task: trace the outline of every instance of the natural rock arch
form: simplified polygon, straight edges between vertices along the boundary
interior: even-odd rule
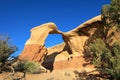
[[[25,45],[24,49],[22,53],[19,57],[19,59],[24,60],[22,59],[27,60],[32,60],[41,62],[42,58],[44,58],[45,54],[46,56],[47,51],[46,47],[44,45],[45,42],[44,42],[48,35],[49,34],[59,34],[62,32],[60,31],[59,31],[54,23],[50,22],[50,23],[43,24],[39,26],[35,27],[31,29],[31,35],[29,39],[27,41]],[[29,52],[29,56],[28,54]]]
[[[94,37],[101,35],[103,31],[104,26],[102,22],[101,21],[101,15],[99,15],[87,21],[76,28],[70,31],[64,33],[64,32],[59,31],[54,23],[47,23],[36,27],[31,29],[31,36],[26,43],[24,49],[21,54],[20,53],[19,59],[24,60],[24,59],[28,60],[32,60],[41,62],[41,63],[43,62],[45,67],[49,66],[50,64],[52,67],[52,69],[67,68],[69,67],[74,68],[81,67],[81,69],[86,62],[84,56],[84,49],[86,42],[88,42],[93,39],[94,39]],[[49,34],[61,34],[63,38],[64,42],[58,45],[52,46],[54,47],[47,48],[44,46],[45,40]],[[68,60],[69,55],[75,56],[70,58],[73,58],[69,60]],[[43,57],[48,56],[45,58]],[[52,64],[49,63],[53,62],[52,63]]]
[[[35,27],[31,29],[31,34],[30,39],[26,42],[26,46],[28,44],[37,44],[44,45],[45,42],[44,42],[48,35],[51,34],[59,34],[63,32],[59,31],[54,23],[50,22],[50,23],[43,24],[39,26]]]

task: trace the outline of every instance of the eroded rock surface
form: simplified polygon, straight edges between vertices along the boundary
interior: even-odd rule
[[[104,26],[102,22],[101,21],[101,16],[99,15],[87,21],[76,28],[72,30],[65,33],[58,30],[55,24],[53,23],[47,23],[36,27],[32,29],[31,30],[31,35],[27,42],[26,43],[23,51],[19,57],[19,59],[24,60],[24,59],[29,60],[33,60],[41,62],[43,66],[51,70],[55,69],[70,68],[80,68],[85,67],[84,64],[87,64],[84,57],[84,50],[88,42],[93,40],[97,37],[103,37]],[[44,44],[45,40],[49,34],[61,34],[63,38],[64,42],[58,45],[56,45],[50,48],[46,48]],[[93,67],[93,65],[88,65],[91,66]]]
[[[28,60],[33,61],[31,60],[36,61],[37,61],[41,62],[42,60],[42,58],[44,58],[47,52],[47,50],[44,44],[45,39],[47,38],[48,34],[55,34],[53,33],[57,34],[61,32],[57,29],[55,24],[51,22],[49,23],[47,23],[36,27],[31,29],[31,35],[29,39],[27,41],[25,45],[24,49],[20,55],[19,58],[21,60]]]

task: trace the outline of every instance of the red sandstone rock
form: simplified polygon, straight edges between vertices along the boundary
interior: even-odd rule
[[[45,57],[46,50],[47,49],[43,46],[36,44],[28,44],[30,45],[25,45],[24,49],[19,57],[20,60],[24,60],[35,61],[39,61],[39,63],[42,59],[44,55]]]

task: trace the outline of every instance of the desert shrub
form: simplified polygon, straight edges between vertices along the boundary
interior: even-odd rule
[[[75,80],[104,80],[103,78],[98,77],[97,75],[94,74],[91,74],[89,72],[83,71],[80,72],[76,70],[74,72],[75,73],[75,77],[76,79]],[[106,80],[106,79],[105,80]]]
[[[12,53],[14,53],[17,49],[18,48],[14,45],[10,44],[10,38],[8,36],[0,35],[0,73],[3,69],[4,70],[6,64],[7,67],[6,61],[7,63],[8,59]]]
[[[38,73],[42,73],[46,72],[46,69],[41,66],[38,62],[28,61],[18,61],[14,66],[15,70],[18,71],[30,73],[37,74]]]
[[[3,63],[7,60],[9,56],[17,50],[17,47],[13,45],[9,44],[9,42],[10,38],[7,36],[1,36],[0,34],[0,62],[4,62]],[[5,38],[2,38],[3,37]]]
[[[120,78],[120,42],[116,42],[112,45],[112,49],[113,53],[112,52],[113,55],[111,59],[111,62],[110,65],[112,67],[107,70],[108,72],[114,80],[119,80]]]
[[[110,75],[111,78],[115,80],[116,80],[120,79],[120,74],[119,76],[120,72],[120,42],[116,42],[110,47],[112,48],[108,48],[104,42],[104,41],[100,39],[96,39],[92,44],[91,42],[88,46],[90,47],[87,49],[87,51],[91,58],[91,62],[94,64],[95,64],[96,67],[103,70],[105,72],[101,72],[108,75]]]
[[[25,71],[24,68],[24,63],[25,65],[24,61],[17,61],[11,65],[14,67],[15,71],[17,71],[21,72]]]
[[[89,54],[91,58],[92,62],[92,63],[96,65],[96,67],[102,67],[102,68],[110,66],[107,64],[109,62],[109,58],[111,58],[111,52],[107,47],[106,49],[106,45],[103,40],[99,39],[96,39],[94,42],[89,44],[89,47],[87,51]]]
[[[38,71],[40,66],[39,63],[35,62],[30,62],[28,61],[24,63],[24,70],[27,72],[34,73]]]
[[[119,8],[120,4],[120,0],[111,0],[111,3],[107,5],[104,5],[101,12],[102,18],[103,23],[105,23],[106,27],[109,28],[112,26],[116,26],[116,28],[120,30],[120,6]]]

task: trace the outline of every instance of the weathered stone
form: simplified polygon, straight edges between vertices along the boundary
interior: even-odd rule
[[[43,58],[46,54],[46,48],[43,46],[36,44],[28,44],[30,45],[25,45],[24,49],[19,57],[20,60],[24,60],[35,61],[39,61],[39,63],[42,59],[42,56]]]
[[[41,62],[43,66],[51,70],[57,69],[70,68],[85,68],[85,67],[84,65],[87,64],[87,63],[84,57],[84,50],[88,42],[92,41],[97,37],[103,37],[104,26],[102,22],[101,21],[101,16],[97,16],[97,17],[91,19],[82,24],[76,28],[72,30],[65,33],[58,30],[55,24],[53,23],[47,23],[34,28],[31,31],[31,35],[30,39],[26,42],[25,47],[22,53],[19,57],[19,59],[23,60],[24,59],[29,60],[33,60]],[[44,43],[45,40],[49,34],[61,34],[63,38],[64,42],[60,44],[46,49]],[[88,64],[90,65],[85,66],[87,67],[91,67],[92,68],[95,66]]]
[[[25,45],[30,44],[38,44],[43,46],[44,44],[45,39],[47,38],[48,34],[58,34],[62,33],[59,31],[54,23],[50,22],[51,23],[48,23],[35,27],[31,29],[31,33],[30,40],[29,38]]]
[[[42,25],[41,25],[31,29],[31,34],[30,39],[28,39],[25,45],[24,49],[19,57],[20,60],[30,60],[42,62],[42,58],[44,58],[47,52],[45,47],[44,42],[46,38],[48,35],[49,34],[51,34],[56,33],[56,34],[60,33],[59,29],[58,31],[55,24],[53,23],[47,23]]]

